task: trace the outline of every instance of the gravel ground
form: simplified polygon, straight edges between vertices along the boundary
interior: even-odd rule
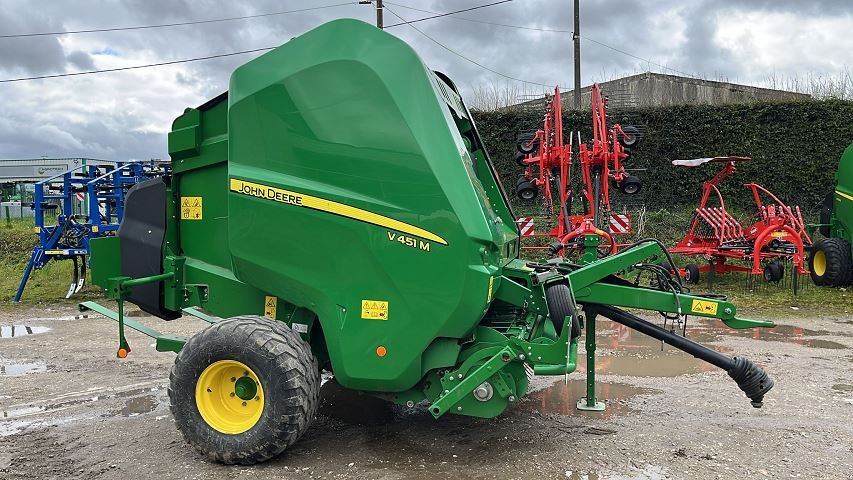
[[[72,307],[34,308],[20,307],[0,314],[0,477],[13,479],[72,478],[128,479],[309,478],[423,479],[440,477],[495,478],[644,479],[695,478],[806,478],[853,479],[853,318],[786,318],[773,330],[733,332],[714,322],[692,320],[687,335],[723,352],[747,356],[766,369],[777,382],[761,409],[753,409],[731,379],[723,372],[625,328],[606,322],[599,323],[599,395],[607,401],[606,413],[578,412],[573,406],[584,393],[583,375],[533,379],[534,392],[495,420],[448,416],[436,421],[422,408],[407,410],[339,389],[332,380],[324,385],[324,402],[315,424],[297,445],[275,460],[254,467],[224,466],[208,463],[183,441],[169,413],[166,383],[174,354],[155,352],[152,340],[132,332],[129,337],[133,351],[127,360],[115,359],[116,324],[100,317],[78,318]],[[173,333],[190,334],[204,325],[198,320],[182,319],[167,323],[144,317],[143,322]]]

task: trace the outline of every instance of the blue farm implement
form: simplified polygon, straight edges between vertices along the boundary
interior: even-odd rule
[[[92,165],[79,167],[58,174],[36,183],[33,200],[35,223],[34,231],[38,236],[38,244],[34,247],[13,301],[19,302],[32,271],[41,269],[52,260],[70,260],[74,263],[73,274],[66,298],[81,290],[85,284],[90,239],[113,235],[119,227],[124,211],[126,193],[129,188],[146,179],[169,174],[169,166],[149,162],[116,162],[115,168],[105,172],[102,167]],[[46,225],[45,216],[56,214],[56,224]]]

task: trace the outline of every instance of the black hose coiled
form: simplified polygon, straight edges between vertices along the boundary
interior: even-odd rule
[[[765,371],[746,358],[736,356],[732,358],[733,367],[728,372],[729,376],[737,383],[739,387],[751,401],[752,406],[756,408],[762,408],[764,395],[773,388],[774,382]]]

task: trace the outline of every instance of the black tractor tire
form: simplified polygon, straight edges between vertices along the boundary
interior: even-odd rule
[[[519,139],[516,146],[518,152],[525,154],[532,154],[536,149],[539,143],[535,141],[530,143],[530,140],[524,139]],[[530,145],[528,147],[528,142]]]
[[[700,280],[700,273],[698,265],[694,264],[695,263],[691,263],[685,266],[685,271],[686,273],[684,279],[688,282],[692,284],[698,284]]]
[[[523,167],[525,166],[524,161],[526,157],[527,159],[527,154],[521,152],[517,152],[515,156],[515,161],[518,165]]]
[[[765,265],[763,272],[763,277],[765,282],[770,283],[777,283],[783,279],[784,275],[784,265],[781,263],[776,261],[772,261]]]
[[[580,324],[575,305],[572,300],[571,293],[567,285],[559,283],[554,283],[545,287],[545,295],[550,318],[558,335],[562,334],[563,323],[566,316],[572,316],[571,333],[570,338],[574,338],[580,335]]]
[[[171,372],[168,390],[170,406],[177,428],[194,448],[209,459],[219,463],[250,465],[276,457],[290,447],[304,434],[315,417],[320,401],[320,375],[317,362],[309,346],[299,335],[282,322],[258,316],[239,316],[213,324],[190,338],[178,355]],[[197,399],[197,385],[203,372],[209,367],[223,360],[235,361],[249,368],[257,378],[263,396],[260,416],[251,427],[241,433],[224,433],[214,428],[202,417]]]
[[[808,261],[811,279],[816,285],[834,287],[848,286],[853,280],[853,255],[850,244],[846,239],[830,238],[821,240],[813,246]]]
[[[523,182],[519,182],[516,186],[516,194],[519,199],[525,202],[531,202],[535,200],[538,194],[538,188],[533,182],[529,181],[525,181]]]
[[[819,215],[819,221],[823,226],[819,227],[819,232],[825,237],[831,237],[831,232],[830,225],[834,202],[834,192],[829,192],[824,198],[821,204]]]
[[[634,176],[625,177],[619,186],[620,191],[624,194],[628,195],[632,195],[636,194],[640,192],[642,188],[642,181],[638,177]]]
[[[623,129],[624,135],[619,133],[618,138],[619,143],[624,147],[628,149],[632,149],[637,147],[641,140],[641,135],[639,129],[633,126],[628,125],[621,128]]]

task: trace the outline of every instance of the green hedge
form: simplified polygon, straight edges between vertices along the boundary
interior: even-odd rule
[[[755,182],[769,189],[788,204],[798,205],[812,213],[834,184],[834,176],[841,153],[853,140],[853,101],[807,101],[782,103],[762,103],[716,106],[704,105],[610,111],[612,121],[637,125],[645,132],[643,142],[625,167],[648,169],[637,173],[644,183],[641,201],[651,208],[671,208],[694,204],[699,200],[702,181],[712,176],[721,167],[715,164],[692,168],[671,166],[670,160],[723,155],[750,155],[754,161],[738,163],[738,171],[723,184],[721,190],[728,205],[750,208],[752,198],[743,183]],[[511,190],[521,170],[513,161],[516,136],[519,131],[538,128],[542,112],[507,111],[503,112],[473,112],[479,129],[507,189]],[[564,115],[565,130],[580,130],[584,141],[591,137],[591,115],[589,111],[566,111]]]

